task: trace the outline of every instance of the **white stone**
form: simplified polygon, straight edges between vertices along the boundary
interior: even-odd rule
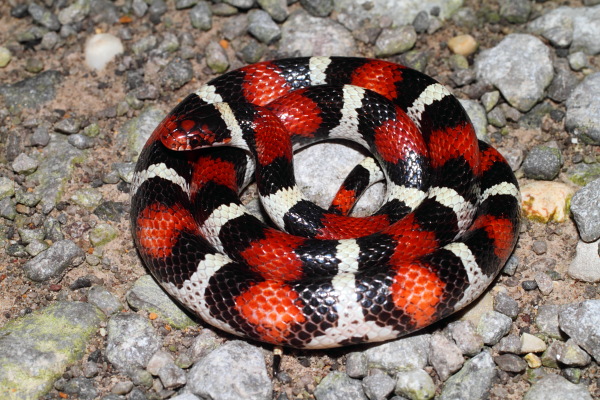
[[[105,33],[97,34],[88,39],[85,46],[85,63],[90,69],[100,70],[104,69],[107,64],[114,59],[116,55],[123,53],[124,49],[120,39],[111,34]]]

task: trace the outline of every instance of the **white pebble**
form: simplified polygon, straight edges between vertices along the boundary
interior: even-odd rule
[[[88,39],[85,46],[85,63],[91,68],[97,70],[102,70],[109,62],[113,60],[116,55],[123,53],[124,49],[120,39],[113,35],[106,33],[97,34]]]

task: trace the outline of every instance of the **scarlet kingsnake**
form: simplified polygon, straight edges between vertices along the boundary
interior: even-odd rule
[[[391,339],[424,327],[464,307],[482,293],[500,271],[515,246],[520,222],[519,186],[508,164],[497,151],[477,138],[469,119],[458,100],[443,86],[420,72],[389,62],[361,58],[313,57],[261,62],[224,74],[185,98],[158,126],[139,155],[132,187],[131,227],[136,246],[146,266],[167,292],[210,324],[234,334],[270,343],[300,348],[323,348]],[[348,138],[368,148],[377,160],[387,180],[387,198],[376,214],[361,219],[345,216],[371,178],[365,166],[373,164],[369,160],[356,168],[328,212],[305,200],[295,184],[292,168],[292,144],[296,147],[328,138]],[[245,210],[238,196],[252,176],[255,163],[259,196],[273,223],[289,234],[264,224]]]

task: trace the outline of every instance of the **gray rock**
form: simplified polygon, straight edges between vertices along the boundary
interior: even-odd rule
[[[517,335],[511,334],[501,339],[499,343],[493,347],[500,353],[508,353],[519,354],[521,349],[521,340]]]
[[[164,291],[155,281],[150,275],[144,275],[137,280],[128,292],[126,296],[128,304],[135,310],[143,310],[156,313],[174,327],[180,329],[196,325],[196,324]]]
[[[107,315],[111,315],[123,309],[123,306],[116,296],[111,293],[105,288],[97,285],[90,288],[87,293],[88,302],[95,305],[100,309]]]
[[[185,371],[174,363],[169,363],[160,368],[158,372],[158,377],[159,377],[164,388],[169,389],[174,389],[182,386],[186,384],[186,375]]]
[[[159,337],[148,319],[136,314],[129,313],[127,314],[118,314],[110,318],[108,325],[108,333],[106,351],[106,356],[109,362],[110,362],[121,371],[130,372],[140,368],[145,368],[153,354],[160,349],[161,341]]]
[[[417,37],[415,29],[412,25],[406,25],[400,27],[383,29],[376,41],[375,46],[375,54],[379,57],[385,57],[399,54],[411,49],[415,45]]]
[[[534,277],[536,283],[540,292],[544,295],[546,296],[550,294],[553,290],[554,288],[553,282],[549,275],[547,273],[543,272],[537,272]]]
[[[505,116],[501,108],[499,107],[494,107],[487,115],[487,119],[490,124],[496,127],[502,127],[506,126],[507,121]]]
[[[525,158],[523,165],[523,170],[527,178],[543,180],[552,180],[557,176],[563,164],[563,159],[560,151],[558,148],[541,145],[533,148]]]
[[[435,15],[441,19],[447,19],[453,14],[463,5],[463,1],[423,0],[408,0],[400,2],[393,0],[383,0],[372,2],[370,7],[364,7],[364,3],[360,1],[350,0],[336,0],[334,3],[334,9],[336,12],[338,21],[345,25],[351,31],[357,29],[365,20],[378,21],[385,19],[391,20],[392,26],[399,26],[411,24],[419,12],[424,11],[429,12],[435,8],[440,11]]]
[[[134,54],[138,55],[146,53],[153,49],[157,46],[158,42],[158,38],[154,35],[148,35],[138,40],[131,45],[131,49]]]
[[[188,373],[186,388],[194,394],[202,398],[210,398],[224,400],[238,400],[242,398],[252,400],[272,400],[272,384],[267,372],[263,355],[259,349],[241,341],[230,341],[211,352],[197,362]]]
[[[467,113],[475,129],[476,134],[478,139],[485,141],[489,141],[487,134],[487,116],[484,108],[479,102],[472,100],[468,100],[460,99],[459,101]]]
[[[342,372],[334,371],[325,376],[314,390],[314,395],[317,400],[367,400],[362,387],[361,381],[351,378]]]
[[[578,85],[579,81],[576,75],[570,70],[569,66],[564,63],[557,63],[555,66],[555,75],[548,89],[548,97],[557,102],[565,102],[574,89]]]
[[[75,147],[76,148],[82,150],[88,149],[93,147],[96,141],[92,138],[82,134],[73,134],[68,137],[68,143]]]
[[[573,91],[566,102],[567,111],[565,125],[566,129],[574,136],[579,139],[588,144],[600,144],[600,98],[596,95],[600,90],[600,72],[587,76]]]
[[[502,370],[507,372],[518,373],[525,371],[527,367],[527,363],[523,359],[516,355],[512,354],[503,354],[493,358],[497,366]]]
[[[212,27],[212,12],[209,3],[205,1],[199,1],[189,12],[190,20],[191,24],[194,28],[206,31],[210,30]]]
[[[302,7],[312,15],[316,17],[326,17],[333,11],[334,5],[334,0],[299,0]]]
[[[531,3],[526,0],[505,0],[501,3],[500,12],[500,16],[507,21],[514,24],[519,24],[527,22],[529,16],[531,12]]]
[[[560,329],[572,338],[575,342],[589,353],[597,362],[600,361],[600,300],[589,300],[583,302],[570,305],[559,313],[559,321]]]
[[[248,26],[248,18],[247,14],[240,14],[232,16],[230,19],[229,17],[223,24],[222,29],[223,36],[228,40],[233,40],[241,37],[247,34]]]
[[[394,390],[395,386],[395,381],[391,377],[384,373],[376,373],[363,378],[362,384],[364,391],[369,400],[383,400],[387,399],[390,393]]]
[[[592,398],[584,385],[576,385],[570,382],[561,376],[553,374],[549,374],[533,384],[524,397],[523,400],[564,400],[568,399],[587,400],[592,400]]]
[[[565,346],[563,342],[559,340],[554,340],[547,348],[544,352],[541,357],[542,365],[549,368],[553,368],[558,369],[559,367],[558,358],[558,354],[562,351],[562,347]]]
[[[561,339],[563,336],[559,328],[559,312],[567,306],[553,305],[540,305],[538,309],[537,315],[535,319],[535,323],[540,332],[545,334],[553,338],[557,339]]]
[[[585,68],[589,68],[589,62],[588,57],[584,52],[580,51],[573,53],[568,56],[568,61],[570,68],[574,70],[575,71],[580,71]]]
[[[77,246],[73,241],[67,240],[63,240],[55,243],[47,250],[39,254],[35,257],[24,264],[23,268],[26,276],[30,279],[37,282],[42,282],[54,277],[60,276],[67,268],[80,265],[85,259],[85,252]]]
[[[271,44],[281,38],[281,28],[276,24],[268,13],[262,10],[251,10],[248,14],[248,32],[261,42],[267,44]]]
[[[149,7],[147,3],[143,0],[133,0],[132,3],[132,10],[134,15],[139,18],[143,17],[146,13]]]
[[[38,167],[38,162],[24,153],[20,153],[15,159],[12,164],[12,168],[15,173],[20,174],[29,175],[35,171]]]
[[[57,17],[59,21],[62,25],[74,24],[83,21],[87,17],[91,9],[90,0],[77,0],[67,7],[60,10]]]
[[[38,169],[28,178],[37,183],[34,193],[41,199],[42,209],[47,210],[51,210],[59,200],[60,201],[66,185],[76,164],[84,161],[83,152],[69,145],[65,136],[58,134],[51,134],[51,140],[49,145],[44,148],[38,159],[39,163]]]
[[[54,99],[56,95],[56,88],[62,81],[62,76],[60,72],[53,70],[48,70],[40,73],[34,76],[20,81],[13,84],[0,85],[0,96],[4,97],[4,101],[7,108],[13,113],[17,112],[25,108],[37,108]]]
[[[192,360],[196,361],[202,358],[215,349],[220,346],[220,341],[216,334],[212,330],[208,329],[204,329],[200,334],[195,337],[191,347],[190,348],[190,356]]]
[[[0,397],[9,399],[37,399],[51,389],[53,382],[65,372],[67,367],[83,357],[87,343],[99,327],[104,317],[101,311],[90,304],[74,302],[57,302],[39,311],[8,322],[0,331]]]
[[[571,209],[582,240],[586,242],[593,242],[600,238],[600,209],[597,204],[600,204],[600,179],[596,179],[575,193],[571,201]]]
[[[458,347],[461,350],[462,354],[472,357],[480,353],[484,345],[483,338],[477,333],[473,324],[469,321],[459,321],[461,320],[450,323],[447,327],[448,331]]]
[[[192,7],[197,4],[198,0],[176,0],[175,4],[175,8],[178,10],[183,9],[187,9]]]
[[[160,369],[170,364],[174,364],[174,359],[171,353],[161,350],[160,350],[155,353],[151,357],[146,366],[146,370],[155,376],[158,376]]]
[[[283,22],[288,17],[287,0],[257,0],[260,7],[269,14],[272,19],[277,22]]]
[[[136,160],[141,150],[151,134],[165,116],[165,112],[153,107],[149,107],[140,113],[138,117],[128,120],[120,129],[121,135],[118,136],[122,142],[121,145],[126,145],[130,156]]]
[[[292,13],[282,26],[281,39],[279,43],[278,55],[282,57],[301,56],[320,56],[351,55],[356,53],[356,43],[351,33],[340,24],[330,19],[314,17],[301,9]]]
[[[516,300],[515,300],[505,293],[500,291],[494,298],[494,310],[503,314],[509,317],[514,320],[517,316],[519,312],[519,306]]]
[[[412,370],[399,372],[396,376],[396,381],[395,394],[403,396],[413,400],[427,400],[433,398],[435,394],[435,385],[430,375],[422,369],[414,369]]]
[[[175,56],[167,65],[161,74],[161,78],[163,85],[172,90],[179,89],[193,78],[193,71],[191,62]]]
[[[444,381],[461,368],[464,362],[464,358],[460,349],[456,344],[440,333],[435,333],[431,337],[429,356],[429,362],[433,367],[439,376],[440,380]]]
[[[346,373],[349,377],[354,378],[363,378],[367,375],[368,371],[368,359],[364,353],[351,353],[347,356],[346,363]]]
[[[34,21],[40,25],[53,31],[57,31],[60,29],[61,25],[56,15],[46,8],[38,4],[34,3],[30,3],[28,7],[28,11]]]
[[[210,41],[206,47],[205,53],[207,65],[213,72],[218,73],[222,73],[226,71],[229,66],[229,62],[227,54],[221,45],[214,41]]]
[[[485,344],[489,345],[493,345],[499,342],[501,338],[505,336],[510,330],[512,323],[512,319],[503,314],[493,311],[489,311],[482,315],[477,327],[477,333],[481,335]]]
[[[576,255],[569,267],[568,274],[574,278],[586,282],[594,283],[600,281],[600,259],[598,255],[598,249],[600,244],[600,240],[596,240],[595,242],[587,243],[579,241],[576,248]]]
[[[505,37],[496,47],[480,52],[476,58],[474,67],[478,78],[482,81],[493,85],[499,89],[507,101],[514,107],[521,111],[528,111],[544,97],[544,90],[551,83],[553,76],[553,69],[549,50],[540,40],[533,36],[524,34],[511,34]]]
[[[254,6],[255,4],[255,0],[225,0],[225,3],[229,4],[237,8],[245,10],[250,8]]]
[[[131,392],[134,386],[133,382],[129,381],[121,381],[119,382],[118,382],[112,387],[111,392],[118,395],[123,395],[127,394]]]
[[[589,354],[588,354],[571,339],[569,339],[560,349],[557,355],[557,360],[564,365],[571,367],[584,367],[590,364],[591,358]]]
[[[567,39],[563,41],[557,41],[557,45],[562,47],[568,45],[568,36],[572,37],[570,44],[570,52],[584,51],[587,54],[592,55],[600,53],[600,42],[598,39],[600,36],[600,6],[593,7],[559,7],[549,12],[529,23],[527,28],[530,32],[554,39],[562,37],[566,37]]]
[[[393,374],[399,371],[404,371],[414,369],[423,369],[427,364],[430,340],[431,336],[428,334],[421,334],[382,344],[378,346],[367,349],[364,353],[367,357],[370,368],[376,368],[381,369],[391,374]]]
[[[60,390],[65,393],[69,394],[75,398],[82,400],[93,400],[98,398],[98,390],[96,389],[92,380],[84,377],[78,377],[71,379],[61,386]]]
[[[498,371],[489,352],[484,350],[479,354],[466,362],[461,370],[447,380],[443,387],[438,400],[479,400],[488,398],[492,386],[497,376]]]

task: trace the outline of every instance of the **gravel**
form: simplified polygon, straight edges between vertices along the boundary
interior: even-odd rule
[[[196,0],[162,1],[48,0],[41,2],[3,2],[0,8],[0,215],[0,291],[0,365],[0,397],[57,400],[65,397],[111,400],[288,399],[430,399],[584,399],[600,398],[598,364],[600,353],[597,284],[600,280],[598,203],[600,116],[600,3],[591,0],[572,8],[573,2],[508,0],[492,7],[485,2],[316,0],[230,0],[219,2]],[[398,341],[319,352],[285,351],[280,379],[272,377],[272,348],[235,340],[220,331],[210,329],[180,308],[147,275],[134,249],[129,231],[129,194],[135,162],[148,137],[170,109],[202,83],[223,72],[264,59],[313,55],[375,56],[410,65],[438,79],[456,93],[474,123],[479,138],[491,143],[505,155],[526,191],[525,221],[514,257],[494,284],[493,293],[462,314]],[[362,155],[340,143],[312,147],[297,156],[298,180],[306,193],[323,203]],[[97,71],[84,63],[86,43],[100,31],[116,45]],[[373,209],[384,195],[381,187],[366,195],[359,210]],[[466,50],[450,40],[468,32],[471,36]],[[315,159],[342,161],[329,167],[314,164]],[[14,383],[3,374],[20,377]],[[316,175],[324,185],[314,185]]]

